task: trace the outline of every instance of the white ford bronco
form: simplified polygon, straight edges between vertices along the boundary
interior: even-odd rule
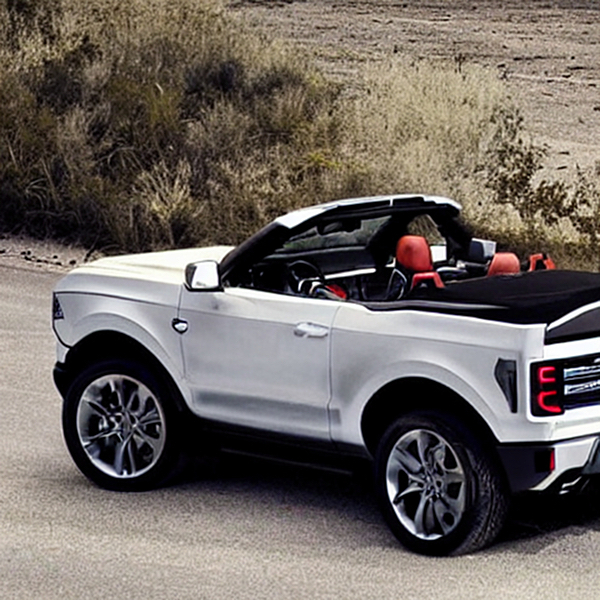
[[[237,247],[213,247],[104,258],[74,270],[58,283],[53,297],[53,322],[58,352],[54,377],[64,401],[63,424],[67,446],[78,468],[97,485],[114,490],[139,490],[161,485],[175,474],[185,453],[201,451],[210,443],[283,458],[295,453],[324,463],[334,457],[364,457],[374,464],[376,490],[384,516],[394,534],[408,549],[427,554],[455,554],[479,549],[494,539],[504,523],[511,494],[522,491],[569,490],[600,470],[600,274],[559,271],[543,253],[528,259],[497,250],[495,242],[475,238],[459,219],[460,205],[446,198],[404,195],[344,200],[298,210],[279,218]]]

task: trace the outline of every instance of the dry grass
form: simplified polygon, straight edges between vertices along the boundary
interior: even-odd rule
[[[346,196],[406,191],[436,193],[455,197],[465,205],[468,217],[492,235],[497,234],[509,245],[560,239],[556,232],[571,231],[574,247],[597,248],[597,176],[582,175],[574,190],[533,182],[541,154],[523,138],[523,125],[494,74],[461,64],[437,65],[390,60],[389,64],[367,64],[353,94],[325,80],[304,57],[233,21],[218,3],[205,0],[130,0],[93,0],[83,5],[76,0],[0,0],[0,185],[0,226],[5,230],[21,229],[36,235],[69,238],[108,251],[132,251],[207,243],[237,242],[277,214],[299,206]]]
[[[387,63],[374,65],[366,71],[362,85],[362,93],[354,100],[348,130],[351,134],[347,142],[351,144],[350,152],[371,175],[374,185],[382,191],[422,191],[430,193],[453,195],[468,201],[472,199],[473,180],[485,163],[491,137],[494,131],[494,119],[498,109],[508,101],[504,90],[496,77],[483,69],[474,67],[458,69],[450,65],[435,65],[425,62],[409,64],[400,60],[391,60]]]

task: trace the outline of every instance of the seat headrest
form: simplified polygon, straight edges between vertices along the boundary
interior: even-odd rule
[[[415,235],[405,235],[400,238],[397,244],[396,251],[396,261],[407,270],[413,272],[424,272],[433,270],[433,266],[431,252],[428,242],[424,237]]]
[[[489,276],[503,274],[514,274],[519,273],[521,269],[519,260],[516,254],[509,252],[497,252],[493,257],[488,268],[487,275]]]

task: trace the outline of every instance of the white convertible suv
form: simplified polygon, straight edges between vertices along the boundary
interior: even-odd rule
[[[459,220],[460,205],[448,199],[425,196],[390,196],[345,200],[299,210],[279,218],[238,247],[214,247],[105,258],[72,271],[57,284],[53,300],[53,323],[59,347],[54,380],[64,399],[63,424],[66,443],[78,468],[99,486],[117,490],[139,490],[161,485],[176,472],[182,457],[211,443],[284,457],[294,453],[324,461],[333,456],[366,458],[374,462],[376,491],[387,523],[405,547],[427,554],[454,554],[475,550],[491,542],[502,528],[511,494],[527,490],[568,490],[600,470],[600,274],[559,271],[545,255],[534,255],[522,263],[513,253],[497,252],[494,242],[474,238]]]

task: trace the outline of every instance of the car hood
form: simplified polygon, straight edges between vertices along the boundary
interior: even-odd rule
[[[218,262],[233,248],[228,246],[217,246],[205,248],[197,248],[108,257],[100,259],[79,268],[79,272],[100,273],[130,277],[135,277],[152,280],[162,281],[176,278],[180,284],[183,280],[182,274],[188,264],[204,260],[214,260]]]
[[[169,289],[178,289],[183,284],[185,268],[188,264],[205,260],[214,260],[218,262],[233,248],[228,246],[216,246],[205,248],[176,250],[130,255],[126,255],[103,258],[77,268],[72,271],[57,284],[55,292],[64,292],[100,293],[106,295],[144,299],[149,301],[172,302],[173,293],[169,293]]]

